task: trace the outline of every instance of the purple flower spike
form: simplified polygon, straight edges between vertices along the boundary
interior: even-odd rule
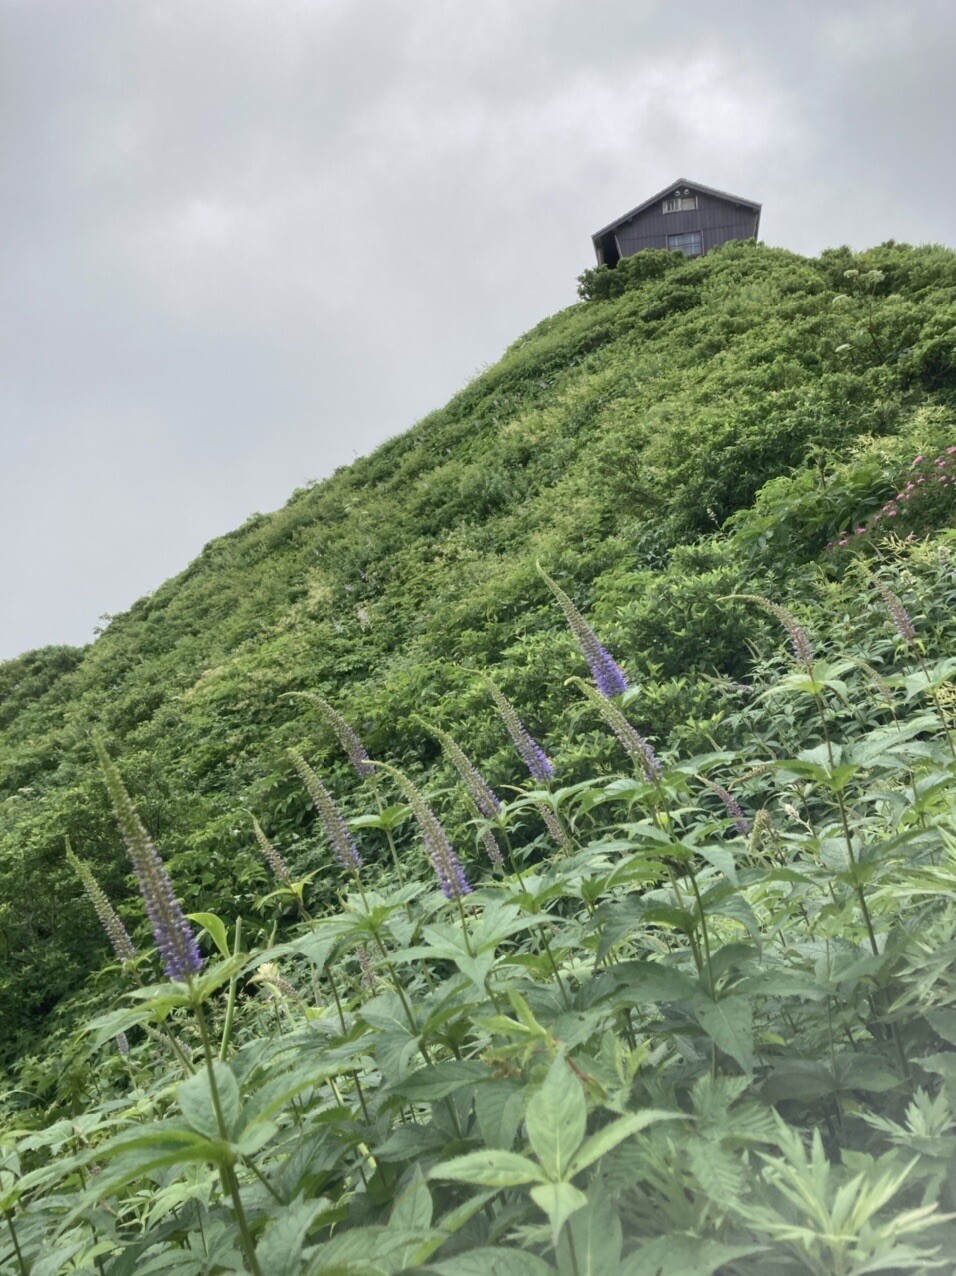
[[[502,853],[497,840],[492,830],[486,827],[481,834],[481,839],[493,868],[497,870],[503,871],[505,863]]]
[[[346,870],[358,874],[363,862],[361,854],[336,803],[322,782],[297,749],[290,749],[289,754],[309,792],[337,858]]]
[[[431,726],[420,719],[416,719],[440,741],[445,752],[459,773],[479,814],[490,821],[496,819],[500,813],[500,801],[488,784],[479,770],[450,734],[440,728]]]
[[[121,919],[113,907],[88,866],[75,855],[67,841],[67,858],[80,880],[88,897],[92,903],[117,958],[122,962],[134,960],[136,956],[135,947]]]
[[[534,804],[553,839],[560,848],[566,851],[573,850],[572,845],[560,821],[553,810],[544,802]]]
[[[203,964],[197,941],[175,892],[160,855],[143,824],[117,770],[101,741],[95,739],[94,743],[116,818],[134,869],[166,975],[173,981],[186,981],[200,972]]]
[[[602,695],[610,698],[621,694],[627,690],[628,683],[623,671],[599,639],[570,598],[538,564],[538,570],[561,607],[590,668],[597,688]]]
[[[319,707],[331,724],[343,748],[360,778],[367,779],[374,775],[375,771],[365,746],[353,727],[328,701],[313,693],[303,693],[305,697]]]
[[[783,607],[760,595],[739,594],[730,596],[757,602],[777,618],[787,632],[794,657],[806,670],[812,676],[815,653],[812,645],[805,631],[793,614]],[[844,546],[847,542],[844,538],[837,543]]]
[[[547,783],[555,774],[553,765],[543,750],[527,730],[508,699],[490,678],[486,678],[487,683],[504,722],[521,757],[533,778],[541,783]]]
[[[582,680],[574,677],[573,681],[579,685],[586,696],[613,732],[629,756],[642,770],[646,779],[651,782],[659,780],[663,774],[663,769],[654,749],[641,733],[631,724],[619,707],[611,702]]]
[[[444,895],[449,899],[459,898],[471,893],[472,889],[459,859],[437,816],[424,803],[419,810],[418,803],[412,802],[412,806],[421,828],[426,849]]]
[[[750,825],[740,805],[726,788],[704,777],[700,777],[709,788],[719,797],[732,821],[737,832],[744,837],[748,836],[750,831]]]
[[[917,634],[914,623],[901,600],[887,584],[873,575],[872,580],[884,601],[893,624],[904,641],[911,646],[915,646],[917,639]]]
[[[292,888],[291,874],[283,857],[270,841],[256,819],[252,816],[252,821],[256,837],[263,855],[276,878],[288,888]]]
[[[459,859],[441,823],[418,788],[397,768],[381,763],[373,764],[392,775],[403,791],[419,825],[426,851],[442,890],[447,899],[460,898],[470,893],[472,889]]]

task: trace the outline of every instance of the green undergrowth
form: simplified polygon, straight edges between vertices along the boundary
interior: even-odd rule
[[[890,586],[884,576],[854,585],[860,613],[839,619],[828,643],[771,600],[736,594],[723,600],[729,611],[761,610],[782,625],[797,658],[770,650],[735,689],[720,741],[698,754],[655,750],[628,722],[640,690],[608,699],[575,675],[566,693],[610,743],[612,757],[576,784],[525,782],[480,815],[480,779],[466,785],[483,858],[467,857],[469,882],[443,892],[440,828],[419,790],[390,765],[353,778],[355,851],[306,759],[292,749],[289,763],[315,797],[329,846],[317,869],[257,831],[275,886],[244,916],[194,912],[209,958],[186,982],[155,983],[152,955],[130,956],[113,974],[126,989],[10,1093],[0,1184],[9,1271],[345,1273],[821,1273],[936,1270],[955,1249],[953,1184],[956,1167],[956,785],[950,681],[956,661],[933,654],[953,639],[952,559],[944,546],[921,546]],[[924,583],[949,576],[947,605],[935,619],[904,598],[915,575]],[[417,836],[394,865],[385,849],[406,826]],[[454,800],[444,787],[431,797],[439,811]]]
[[[951,1185],[956,1132],[953,742],[956,255],[942,248],[832,249],[815,261],[745,242],[691,261],[670,259],[582,277],[582,303],[538,325],[444,408],[366,458],[208,546],[187,571],[110,623],[88,649],[47,648],[0,666],[0,1000],[8,1074],[0,1152],[0,1271],[44,1272],[577,1273],[932,1271],[956,1252]],[[94,752],[104,739],[203,936],[207,969],[190,983],[158,983],[150,935]],[[557,581],[626,669],[631,689],[610,701],[582,680],[588,666],[552,595]],[[66,838],[104,890],[142,955],[118,966],[64,851]],[[529,783],[484,678],[492,675],[555,764],[553,780]],[[420,789],[436,810],[474,890],[450,900],[435,884]],[[329,789],[364,859],[357,878],[335,858],[313,776]],[[373,780],[355,775],[327,704],[351,721],[380,767]],[[455,762],[456,741],[503,800],[500,814],[480,814]]]

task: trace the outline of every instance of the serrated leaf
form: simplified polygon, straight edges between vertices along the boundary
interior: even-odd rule
[[[703,846],[698,848],[698,854],[709,864],[727,877],[729,881],[736,884],[737,880],[736,866],[734,854],[728,847],[716,846]]]
[[[925,1017],[936,1034],[952,1045],[956,1045],[956,1010],[945,1008],[936,1008],[925,1012]]]
[[[279,1217],[270,1224],[256,1246],[256,1256],[262,1271],[270,1276],[297,1276],[301,1269],[302,1248],[310,1226],[318,1210],[325,1207],[325,1202],[309,1201],[299,1201],[285,1207]]]
[[[587,1205],[587,1196],[568,1182],[549,1182],[533,1187],[530,1192],[531,1197],[541,1210],[547,1214],[551,1228],[552,1244],[556,1247],[561,1230],[566,1221],[573,1213]]]
[[[570,1178],[589,1166],[626,1139],[653,1123],[663,1120],[676,1120],[685,1119],[684,1114],[648,1109],[640,1112],[628,1114],[610,1123],[585,1140],[572,1157],[567,1167],[567,1173]]]
[[[690,1140],[687,1146],[688,1160],[692,1171],[706,1196],[715,1203],[723,1207],[732,1206],[739,1200],[743,1174],[740,1156],[731,1154],[713,1141]]]
[[[752,1006],[746,998],[733,994],[716,1001],[700,999],[693,1005],[696,1017],[704,1031],[719,1048],[738,1062],[747,1073],[752,1073],[754,1065]]]
[[[396,1197],[389,1220],[390,1225],[407,1231],[426,1230],[431,1226],[433,1207],[432,1199],[423,1173],[420,1166],[416,1165],[413,1169],[409,1181]]]
[[[429,1264],[428,1271],[441,1276],[553,1276],[555,1269],[538,1256],[518,1250],[493,1247],[484,1247],[457,1254],[453,1258],[437,1263]]]
[[[606,973],[619,990],[622,999],[628,1004],[640,1004],[687,1000],[699,994],[700,989],[697,981],[686,973],[658,962],[634,960],[622,963]]]
[[[392,1087],[393,1092],[411,1101],[426,1102],[441,1099],[466,1086],[489,1080],[493,1075],[490,1066],[478,1060],[465,1059],[461,1060],[451,1059],[419,1069],[404,1078]]]
[[[621,1223],[609,1193],[595,1187],[588,1198],[587,1206],[571,1215],[559,1240],[557,1251],[560,1276],[610,1276],[618,1270],[623,1242],[623,1233]],[[573,1242],[573,1256],[569,1242]]]
[[[615,1276],[691,1276],[712,1276],[736,1259],[764,1252],[766,1247],[758,1245],[731,1245],[683,1234],[671,1234],[652,1239],[626,1257]]]
[[[524,1092],[515,1082],[504,1080],[493,1080],[477,1088],[475,1098],[475,1112],[482,1138],[487,1147],[508,1149],[512,1147],[524,1110]]]
[[[543,1083],[528,1102],[525,1120],[526,1130],[534,1152],[548,1176],[554,1178],[562,1177],[566,1167],[584,1137],[587,1114],[587,1104],[582,1086],[563,1056],[559,1055],[553,1062]]]
[[[177,1097],[183,1116],[190,1127],[199,1133],[211,1138],[220,1137],[220,1129],[214,1106],[208,1069],[204,1068],[178,1086]],[[235,1130],[239,1111],[240,1095],[238,1082],[229,1064],[216,1060],[214,1064],[214,1075],[227,1136],[231,1136]]]
[[[97,1192],[104,1193],[114,1190],[163,1166],[183,1165],[192,1162],[226,1163],[231,1157],[229,1145],[218,1139],[209,1138],[173,1121],[162,1121],[121,1135],[96,1149],[97,1159],[111,1161],[96,1177]],[[87,1159],[95,1154],[88,1152]]]
[[[428,1175],[433,1179],[448,1180],[494,1187],[514,1186],[541,1181],[544,1177],[539,1167],[527,1158],[515,1153],[499,1149],[489,1149],[451,1159],[434,1167]]]

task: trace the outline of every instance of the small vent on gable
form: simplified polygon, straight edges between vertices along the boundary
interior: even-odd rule
[[[696,194],[678,194],[668,198],[663,201],[663,213],[669,213],[687,211],[696,211],[698,206]]]

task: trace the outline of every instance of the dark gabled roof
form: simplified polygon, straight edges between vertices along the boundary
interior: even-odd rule
[[[652,205],[670,194],[675,188],[686,187],[695,192],[704,193],[759,212],[763,206],[759,203],[682,178],[678,179],[636,207],[594,233],[592,239],[596,240],[601,236],[613,230],[623,223],[629,221]]]

